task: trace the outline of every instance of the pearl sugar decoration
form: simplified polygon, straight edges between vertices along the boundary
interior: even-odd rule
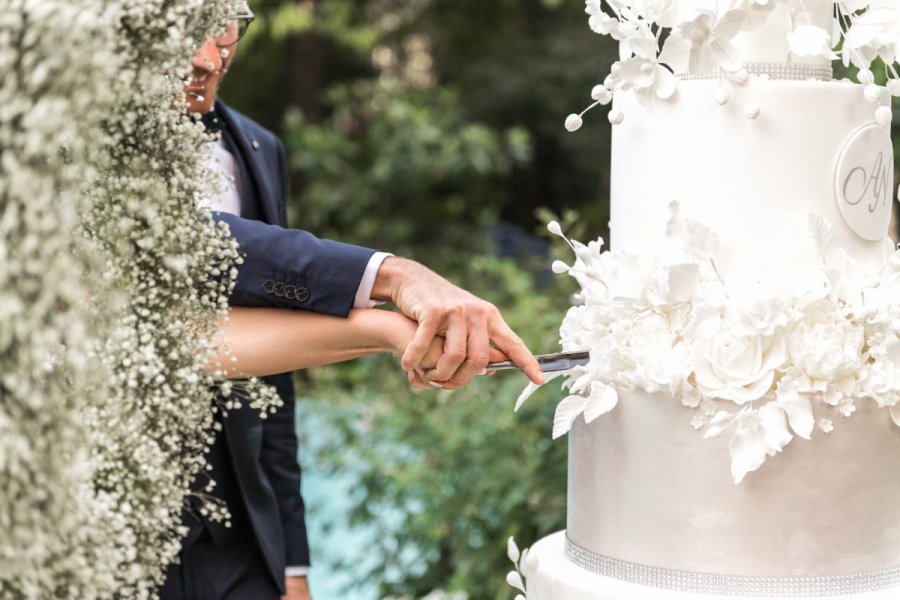
[[[583,121],[580,115],[572,113],[568,116],[565,121],[565,128],[570,132],[574,132],[580,129],[583,125]]]
[[[865,69],[861,69],[858,74],[857,78],[860,83],[867,86],[875,84],[875,79],[874,75],[871,70]]]
[[[723,105],[727,104],[730,98],[730,92],[726,89],[724,87],[720,87],[716,92],[715,97],[716,101],[719,105]]]
[[[613,95],[611,91],[607,87],[603,85],[596,85],[592,90],[591,95],[592,99],[598,102],[602,105],[607,105],[612,101]]]
[[[890,127],[892,123],[893,119],[893,114],[891,108],[887,106],[882,106],[877,109],[875,115],[876,121],[881,125],[885,127]]]
[[[609,122],[613,125],[618,125],[623,122],[625,117],[623,112],[618,109],[614,109],[609,112],[608,118]]]
[[[873,83],[865,86],[864,90],[864,94],[866,99],[872,102],[879,102],[882,96],[882,92],[883,88]]]
[[[758,104],[754,103],[748,103],[744,108],[744,115],[749,119],[756,119],[761,115],[761,110]]]

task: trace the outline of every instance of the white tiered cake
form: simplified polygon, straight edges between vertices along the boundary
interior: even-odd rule
[[[594,98],[604,104],[613,96],[612,253],[575,243],[576,263],[554,266],[575,276],[582,285],[582,304],[571,309],[562,328],[564,350],[591,350],[591,364],[567,375],[572,394],[559,405],[553,435],[569,432],[568,529],[542,540],[529,551],[528,600],[672,599],[703,597],[803,597],[900,598],[900,429],[891,418],[900,396],[900,257],[888,235],[893,192],[888,88],[874,85],[865,69],[858,83],[830,81],[832,39],[817,56],[796,56],[789,48],[809,48],[830,25],[836,5],[830,0],[735,1],[739,13],[721,8],[727,2],[670,0],[614,1],[611,15],[599,14],[599,2],[587,1],[593,27],[632,46]],[[652,22],[671,28],[669,47],[650,57],[627,37]],[[685,67],[677,81],[660,63],[677,72],[680,40]],[[712,11],[685,16],[685,4],[710,6]],[[840,13],[847,27],[865,13]],[[863,46],[852,59],[858,66],[868,47]]]

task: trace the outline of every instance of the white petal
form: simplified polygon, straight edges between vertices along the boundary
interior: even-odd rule
[[[610,411],[616,406],[618,398],[616,390],[612,387],[602,382],[596,381],[591,384],[591,393],[584,408],[584,414],[585,422],[589,423],[598,417]]]
[[[507,544],[507,555],[511,562],[518,563],[521,553],[512,536],[509,536]]]
[[[722,15],[715,26],[714,31],[715,35],[720,39],[729,40],[735,37],[741,29],[747,17],[746,11],[738,9],[734,9],[728,11]]]
[[[900,402],[890,407],[889,411],[892,419],[895,424],[900,428]]]
[[[777,402],[769,402],[758,410],[758,417],[764,440],[770,451],[770,455],[780,451],[793,439],[787,427],[786,416],[784,412]]]
[[[525,389],[521,392],[516,401],[514,411],[517,412],[529,397],[542,386],[531,382],[529,382]]]
[[[698,264],[686,263],[683,264],[671,265],[664,268],[668,276],[669,298],[676,302],[687,302],[693,298],[695,288],[702,278]]]
[[[811,212],[809,214],[809,231],[815,242],[819,255],[824,259],[827,252],[833,240],[834,234],[834,229],[831,223],[819,215]]]
[[[835,60],[838,56],[831,51],[831,37],[828,31],[814,25],[808,24],[801,24],[791,32],[788,36],[789,45],[792,53],[800,57],[821,56]]]
[[[552,438],[557,439],[570,431],[571,427],[575,420],[584,410],[587,399],[577,394],[573,394],[562,400],[557,406],[554,419]]]
[[[678,80],[672,72],[661,66],[657,66],[656,71],[656,76],[655,91],[658,98],[663,99],[667,99],[673,96],[677,90]]]
[[[528,398],[538,389],[543,386],[530,382],[529,383],[517,399],[514,410],[516,413]],[[557,378],[569,374],[571,370],[561,371],[551,373],[544,373],[544,385]]]
[[[506,576],[506,580],[509,585],[523,592],[525,592],[524,584],[522,579],[518,572],[514,571],[510,571]]]
[[[687,240],[687,251],[696,258],[703,260],[711,259],[715,254],[719,246],[719,240],[716,234],[708,227],[697,222],[686,219],[684,221]]]
[[[706,439],[716,437],[722,433],[726,429],[732,425],[735,419],[736,415],[733,414],[726,411],[719,411],[710,421],[706,431],[704,433],[703,437]]]
[[[735,47],[731,43],[721,39],[716,39],[711,42],[709,47],[716,64],[729,72],[735,71],[743,67],[743,60],[741,55]]]
[[[812,407],[808,398],[804,396],[800,396],[796,401],[782,404],[783,409],[787,415],[791,429],[799,436],[805,439],[810,439],[815,423]]]
[[[735,484],[740,483],[746,474],[756,470],[764,463],[769,448],[764,441],[762,434],[758,429],[745,426],[741,424],[730,441],[729,449],[732,460],[731,471]]]

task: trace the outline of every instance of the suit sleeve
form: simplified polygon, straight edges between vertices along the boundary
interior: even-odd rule
[[[218,222],[227,224],[231,234],[238,243],[244,263],[239,265],[237,281],[229,301],[232,306],[272,307],[304,309],[336,316],[347,316],[352,307],[363,275],[374,250],[335,241],[320,239],[306,231],[288,229],[238,217],[227,213],[214,212],[213,217]]]

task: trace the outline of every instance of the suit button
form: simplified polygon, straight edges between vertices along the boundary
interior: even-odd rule
[[[310,294],[308,289],[304,287],[299,287],[296,289],[295,296],[296,300],[303,302],[308,301]]]
[[[292,285],[287,285],[284,290],[284,297],[291,300],[295,299],[296,290],[296,286]]]
[[[285,284],[281,282],[275,284],[274,289],[274,294],[279,297],[284,297],[285,295]]]
[[[270,294],[273,293],[276,283],[272,280],[266,280],[263,285],[263,288],[265,292]]]

